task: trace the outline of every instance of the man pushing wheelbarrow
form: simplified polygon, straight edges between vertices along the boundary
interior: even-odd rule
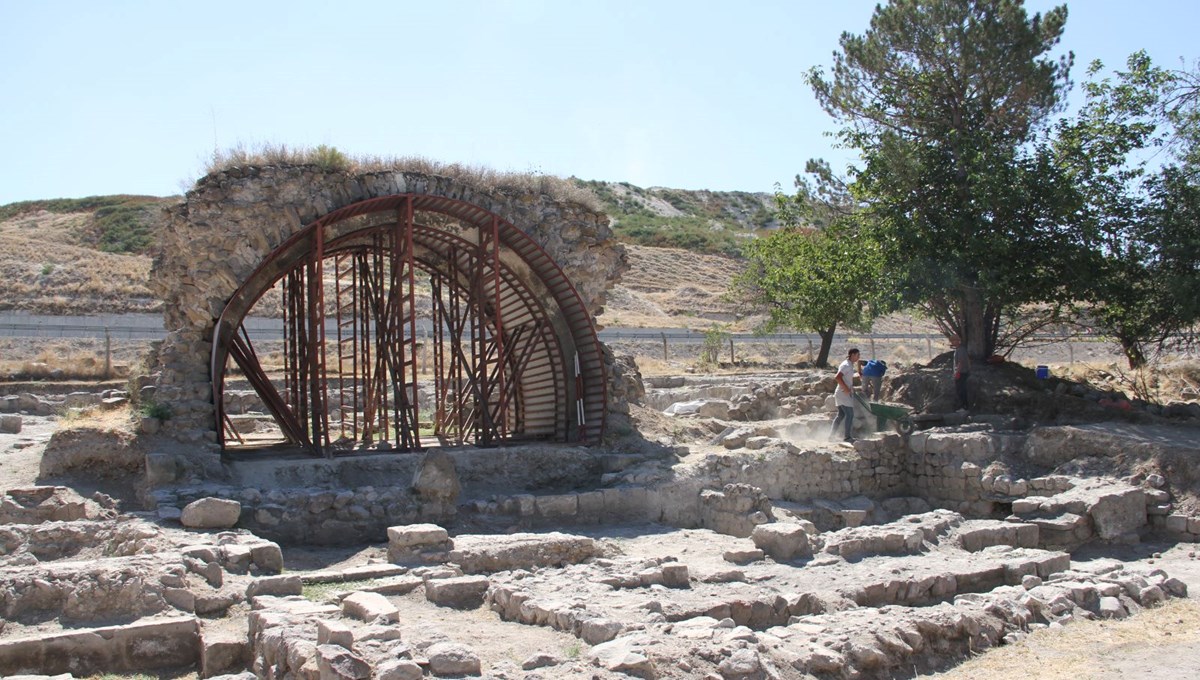
[[[867,400],[855,392],[853,385],[855,368],[859,368],[859,349],[851,348],[847,354],[847,358],[840,364],[836,375],[835,400],[838,412],[832,425],[830,435],[831,439],[837,435],[840,425],[844,428],[843,442],[852,443],[856,440],[852,435],[855,408],[856,403],[861,404],[866,411],[876,417],[876,429],[881,430],[887,427],[887,422],[891,420],[897,432],[907,437],[914,429],[914,423],[908,410],[904,407]],[[859,372],[864,384],[875,399],[879,396],[881,379],[887,365],[882,362],[873,361],[868,363],[865,370],[860,367]]]

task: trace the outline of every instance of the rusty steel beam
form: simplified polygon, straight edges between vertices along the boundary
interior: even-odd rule
[[[214,330],[214,377],[221,357],[232,357],[274,417],[285,439],[328,455],[358,445],[380,444],[402,452],[422,449],[419,395],[421,369],[432,369],[434,403],[430,418],[439,443],[489,445],[528,435],[585,441],[599,430],[593,420],[604,413],[595,396],[604,394],[603,367],[588,315],[576,306],[560,310],[548,305],[578,302],[578,295],[542,250],[498,216],[453,200],[406,195],[368,201],[326,216],[303,231],[307,246],[293,238],[280,247],[280,261],[265,261],[251,278],[258,286],[277,281],[283,295],[284,337],[282,392],[278,391],[244,334],[231,336],[224,329],[250,311],[245,301],[260,298],[262,289],[239,289]],[[426,364],[417,337],[417,269],[429,280],[432,326]],[[463,220],[452,232],[416,224],[416,209],[445,213]],[[504,259],[516,255],[542,280],[538,293]],[[218,404],[221,443],[238,434]],[[331,303],[325,303],[325,260],[332,268]],[[214,394],[221,396],[224,373],[214,378]],[[335,326],[325,338],[327,313]],[[365,216],[360,222],[343,225],[339,221]]]

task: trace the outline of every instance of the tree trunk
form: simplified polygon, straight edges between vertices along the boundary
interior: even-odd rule
[[[965,331],[965,335],[962,339],[967,348],[968,355],[973,362],[981,362],[987,358],[988,343],[989,329],[985,319],[986,310],[984,302],[980,297],[978,289],[967,287],[963,289],[963,321],[962,326]]]
[[[831,350],[836,324],[825,330],[817,330],[821,340],[820,348],[814,365],[820,367],[828,367],[828,358]]]
[[[1127,359],[1129,368],[1132,370],[1143,368],[1147,362],[1146,356],[1136,338],[1131,338],[1118,334],[1117,338]]]

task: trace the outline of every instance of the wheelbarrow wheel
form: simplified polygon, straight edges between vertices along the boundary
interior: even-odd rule
[[[914,422],[910,419],[907,418],[895,421],[895,428],[897,432],[903,436],[908,436],[915,430]]]

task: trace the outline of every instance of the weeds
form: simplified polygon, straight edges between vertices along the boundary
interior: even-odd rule
[[[727,328],[723,326],[714,325],[704,332],[704,338],[699,359],[700,366],[709,367],[715,366],[718,362],[721,351],[731,336]]]
[[[302,596],[311,601],[321,603],[328,602],[341,592],[351,592],[362,589],[371,584],[372,580],[353,580],[355,581],[329,582],[307,584],[302,587]]]
[[[142,401],[139,407],[139,412],[143,417],[154,418],[160,420],[168,420],[173,416],[172,411],[169,405],[155,400],[147,398]]]

